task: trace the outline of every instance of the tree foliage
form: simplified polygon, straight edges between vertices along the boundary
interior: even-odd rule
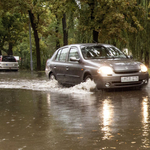
[[[1,19],[0,37],[0,48],[2,52],[2,50],[9,55],[13,55],[12,47],[16,45],[17,44],[16,42],[17,40],[21,40],[21,37],[22,27],[21,27],[23,23],[22,20],[21,15],[18,13],[11,14],[10,12],[5,12],[7,13],[3,13]]]
[[[55,50],[61,46],[72,43],[93,42],[109,43],[115,45],[121,49],[124,48],[128,48],[132,53],[134,57],[142,61],[143,60],[148,66],[149,64],[150,50],[149,46],[150,42],[149,35],[150,29],[150,0],[60,0],[23,0],[25,1],[17,0],[0,0],[0,50],[1,54],[7,53],[8,54],[12,54],[14,53],[22,58],[21,66],[25,65],[24,64],[23,60],[29,60],[24,62],[28,64],[30,59],[29,51],[30,53],[29,44],[29,22],[31,23],[32,29],[33,56],[35,68],[39,70],[44,69],[45,64],[46,60],[50,57]]]

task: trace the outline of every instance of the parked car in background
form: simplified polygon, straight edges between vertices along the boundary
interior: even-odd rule
[[[0,70],[5,70],[18,71],[19,67],[19,65],[14,56],[4,56],[0,55]]]
[[[74,44],[65,46],[60,48],[55,52],[51,58],[47,60],[45,70],[47,76],[51,79],[56,79],[60,83],[64,85],[73,85],[90,80],[88,79],[94,80],[98,89],[124,88],[133,87],[142,87],[148,84],[149,78],[147,67],[142,63],[131,59],[115,46],[106,44],[93,44],[89,43],[85,44]]]

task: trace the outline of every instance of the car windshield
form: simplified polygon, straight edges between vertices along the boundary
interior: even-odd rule
[[[117,48],[112,46],[108,47],[100,46],[89,46],[87,47],[82,47],[81,50],[84,58],[87,59],[100,59],[104,58],[105,59],[120,58],[127,58],[127,56]]]

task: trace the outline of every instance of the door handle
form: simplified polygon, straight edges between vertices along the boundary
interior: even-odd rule
[[[66,70],[69,70],[69,68],[70,67],[66,66]]]

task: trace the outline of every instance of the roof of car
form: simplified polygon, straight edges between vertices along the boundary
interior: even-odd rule
[[[107,46],[113,46],[109,44],[97,43],[79,43],[77,44],[72,44],[63,46],[61,47],[72,46],[94,46],[98,45]]]

